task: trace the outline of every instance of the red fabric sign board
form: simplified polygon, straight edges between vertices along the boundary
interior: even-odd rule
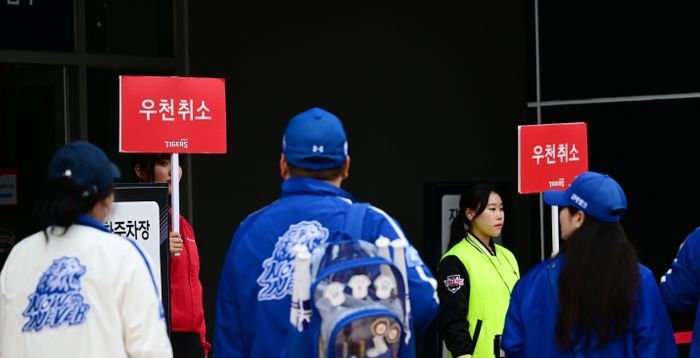
[[[518,127],[518,190],[520,194],[531,193],[538,193],[550,190],[565,190],[577,175],[588,170],[587,123],[562,123],[563,124],[527,125]]]
[[[226,120],[225,87],[224,79],[210,78],[137,76],[120,76],[120,122],[119,145],[120,152],[167,153],[226,153]]]

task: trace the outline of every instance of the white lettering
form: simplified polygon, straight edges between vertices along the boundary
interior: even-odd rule
[[[565,186],[565,182],[564,178],[559,178],[558,180],[550,181],[549,182],[549,187],[552,188],[556,187],[560,187],[564,188]]]
[[[588,205],[588,203],[583,199],[576,194],[574,193],[573,192],[570,199],[575,203],[579,205],[582,209],[586,209]]]
[[[7,0],[7,5],[12,5],[16,6],[20,5],[20,0]],[[33,0],[29,0],[28,3],[29,6],[33,6]]]
[[[164,141],[166,148],[182,148],[187,149],[188,147],[188,138],[181,138],[183,139],[172,141]]]
[[[536,145],[533,149],[533,154],[531,158],[535,159],[537,165],[541,165],[541,160],[545,159],[544,163],[548,165],[578,161],[580,161],[579,152],[575,144],[565,143],[561,143],[557,144]]]
[[[149,121],[151,120],[151,114],[153,114],[157,112],[158,111],[154,110],[155,106],[155,102],[153,100],[149,99],[144,99],[141,104],[142,108],[143,109],[139,111],[139,113],[146,114],[146,120]]]

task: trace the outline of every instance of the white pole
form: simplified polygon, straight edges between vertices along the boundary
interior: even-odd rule
[[[179,233],[179,219],[180,215],[179,204],[179,157],[178,153],[171,153],[171,190],[172,226],[172,231]],[[175,256],[179,256],[178,252]]]
[[[295,253],[291,306],[290,313],[290,323],[301,333],[310,322],[311,316],[310,287],[310,265],[311,255],[306,246],[299,243],[292,248]]]
[[[405,314],[404,321],[406,325],[405,330],[405,343],[407,346],[410,341],[411,335],[409,319],[410,319],[411,307],[407,274],[405,252],[408,246],[408,241],[399,237],[398,239],[391,241],[391,245],[393,252],[394,264],[402,274],[404,283],[405,303]]]
[[[558,206],[551,206],[551,211],[552,245],[552,256],[556,255],[559,250],[559,211]]]

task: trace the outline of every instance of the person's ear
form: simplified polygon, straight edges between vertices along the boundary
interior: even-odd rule
[[[134,168],[134,172],[139,180],[143,182],[147,181],[147,176],[144,168],[139,164],[135,164]]]
[[[466,219],[467,217],[468,221],[472,221],[474,219],[475,215],[475,213],[473,209],[467,208],[465,211]]]
[[[578,229],[582,226],[584,222],[586,217],[585,213],[581,210],[577,210],[575,214],[572,217],[571,224],[572,222],[573,228],[574,230]]]
[[[342,179],[344,180],[348,178],[349,176],[350,160],[350,156],[348,155],[342,167],[341,174]]]
[[[289,174],[289,167],[284,154],[281,154],[279,166],[280,166],[280,176],[285,180],[289,179],[290,175]]]

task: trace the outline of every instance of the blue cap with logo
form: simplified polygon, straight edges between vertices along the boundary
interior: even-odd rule
[[[316,107],[299,114],[292,118],[287,127],[283,138],[282,149],[288,163],[295,167],[312,170],[320,170],[341,167],[345,162],[348,152],[348,145],[346,135],[342,123],[338,117],[320,108]]]
[[[544,200],[548,205],[569,206],[582,210],[586,214],[605,222],[618,222],[621,218],[627,208],[627,203],[626,196],[621,186],[612,178],[604,174],[589,171],[578,175],[571,184],[569,188],[565,190],[552,190],[544,192]]]
[[[48,178],[50,182],[60,178],[65,177],[70,179],[82,189],[84,189],[83,196],[88,196],[93,195],[111,186],[115,178],[120,178],[121,174],[117,166],[112,163],[101,149],[94,145],[86,141],[76,141],[68,144],[58,150],[53,156],[49,163],[48,170]]]

